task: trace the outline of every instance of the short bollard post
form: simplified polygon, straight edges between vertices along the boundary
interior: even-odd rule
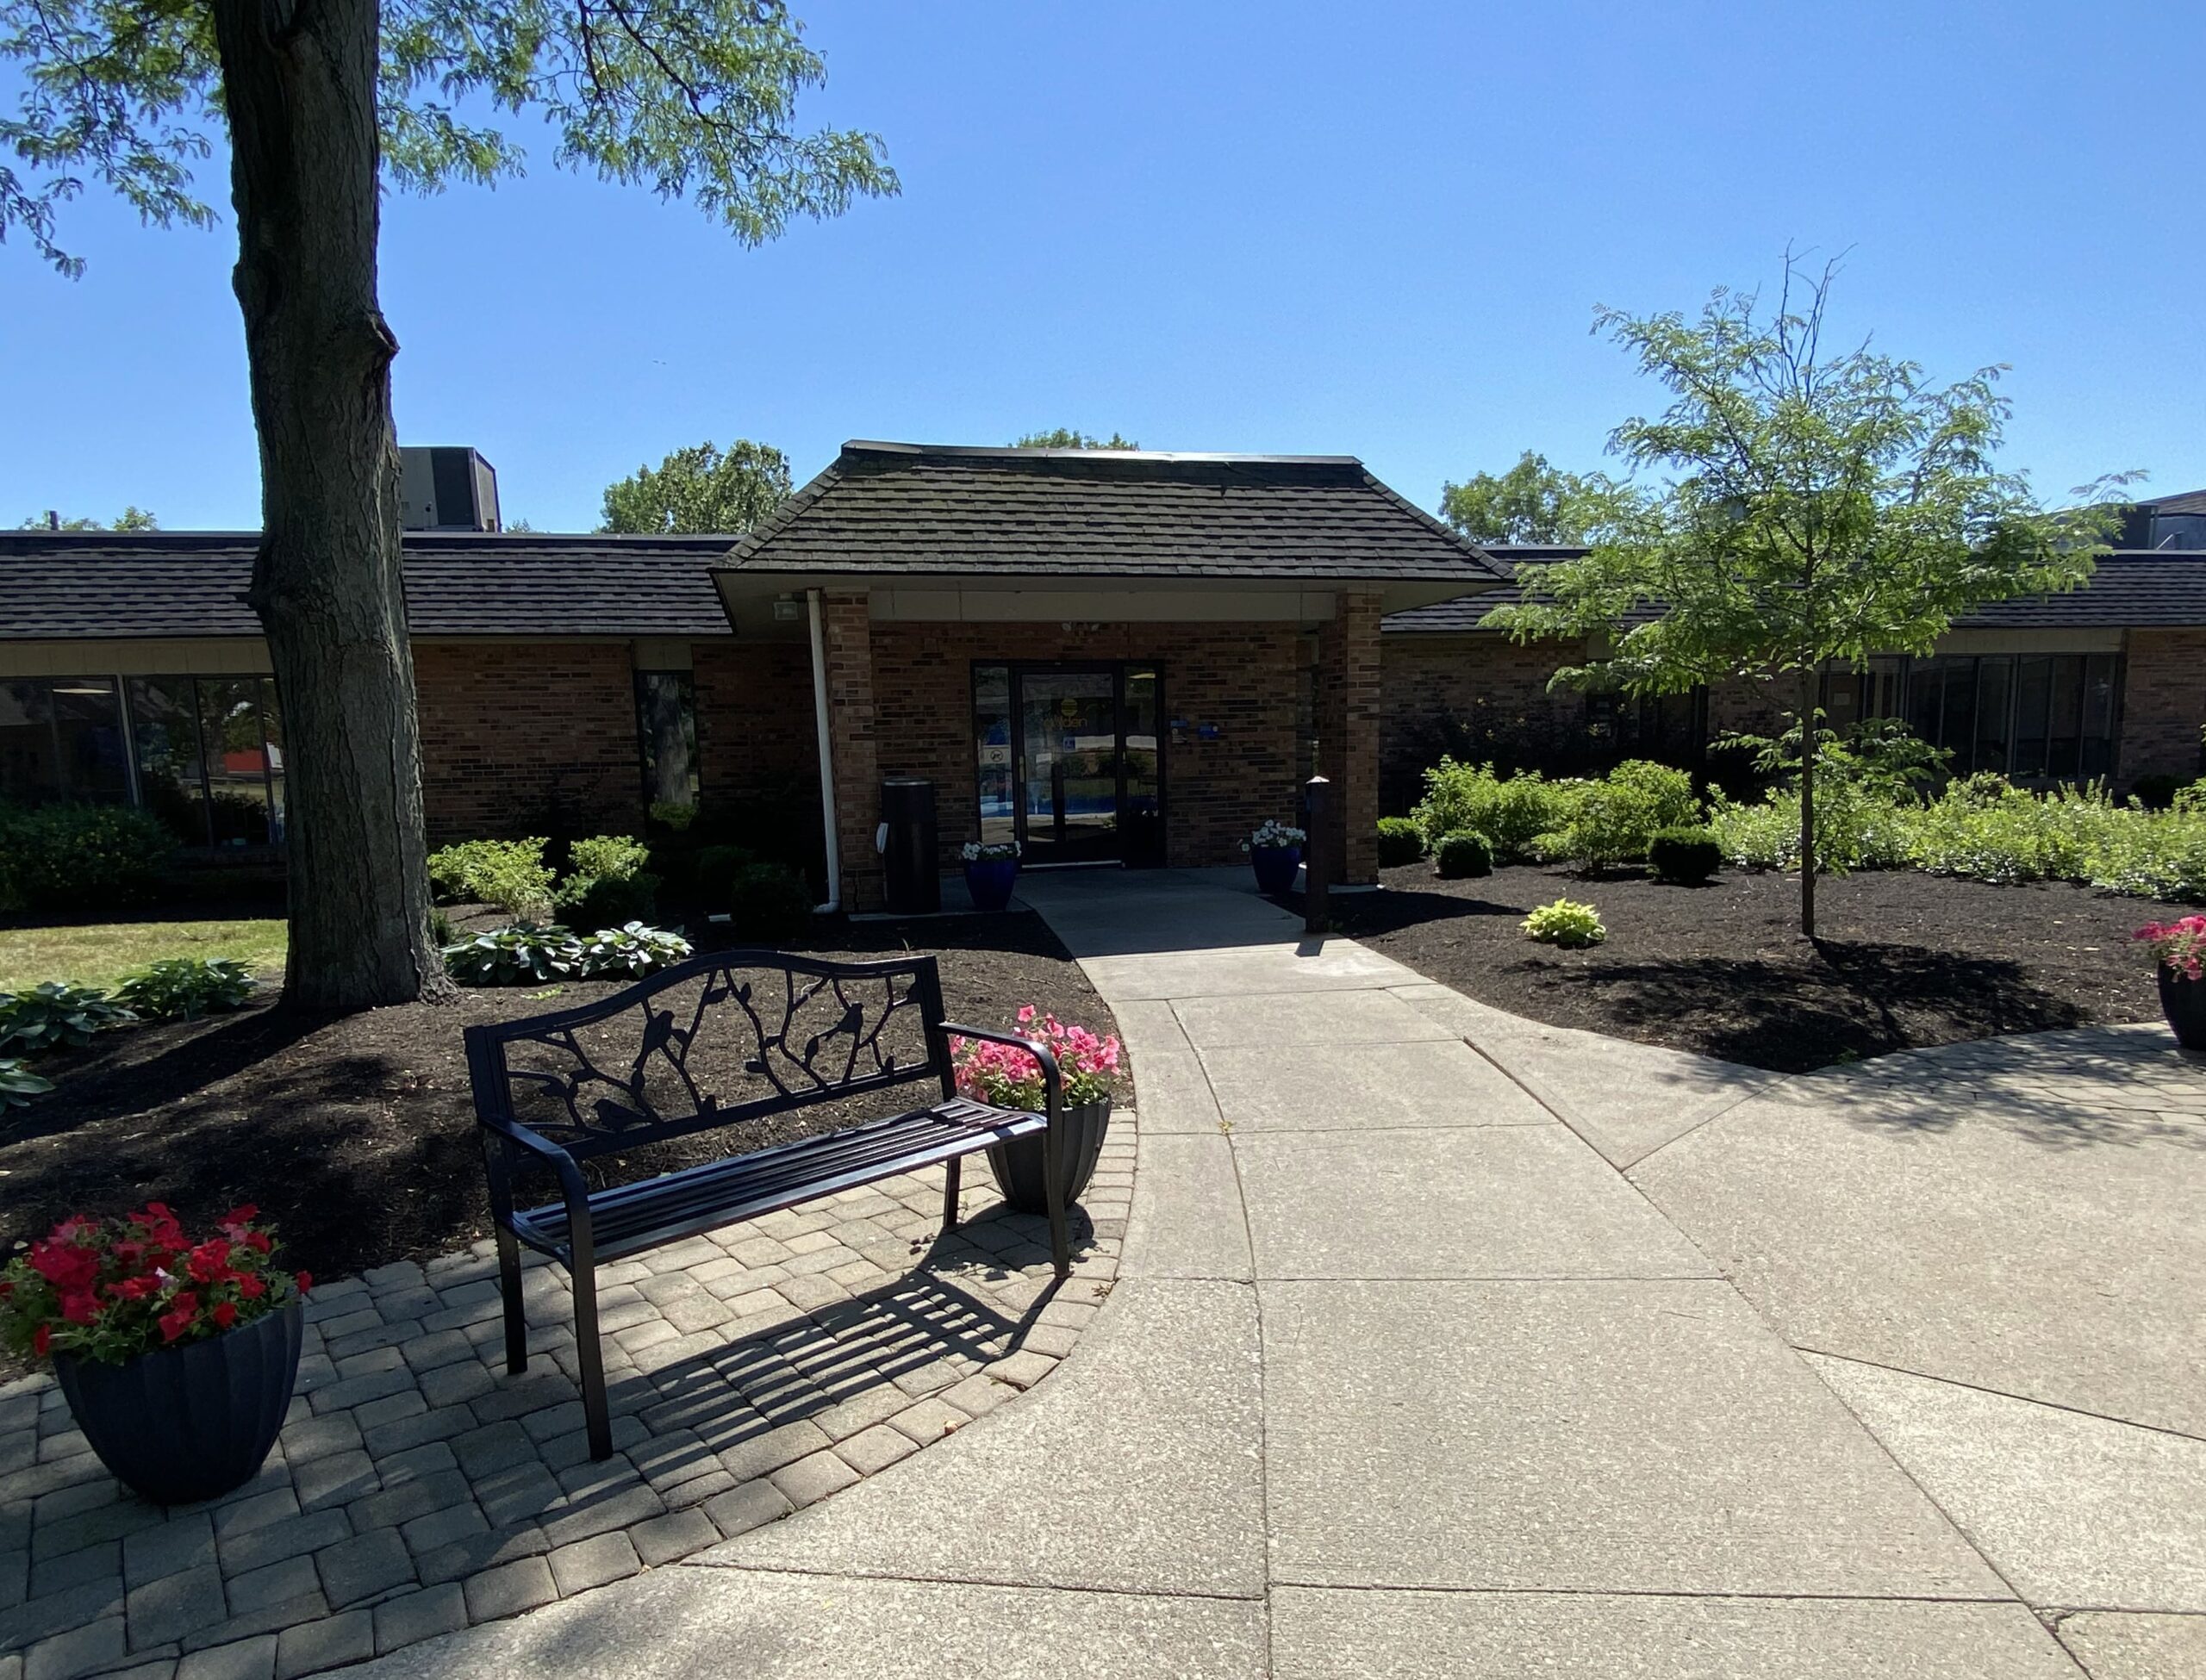
[[[1306,932],[1321,935],[1329,930],[1328,908],[1329,874],[1325,858],[1324,822],[1330,791],[1330,781],[1322,775],[1312,775],[1304,786],[1304,824],[1309,838],[1306,852]]]

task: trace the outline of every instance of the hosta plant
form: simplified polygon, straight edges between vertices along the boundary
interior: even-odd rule
[[[155,1201],[139,1211],[106,1221],[72,1216],[0,1269],[0,1341],[17,1354],[43,1359],[58,1353],[115,1365],[146,1353],[213,1336],[277,1310],[307,1292],[312,1279],[279,1266],[275,1233],[248,1204],[223,1215],[213,1235],[193,1240],[165,1204]]]
[[[0,992],[0,1050],[30,1055],[64,1046],[88,1045],[97,1032],[134,1020],[133,1011],[95,989],[49,980],[20,993]]]
[[[1536,942],[1552,943],[1565,949],[1581,949],[1605,941],[1607,932],[1594,905],[1560,899],[1532,911],[1521,925],[1526,936]]]
[[[2206,914],[2192,914],[2165,924],[2149,924],[2138,929],[2132,937],[2147,944],[2159,964],[2166,969],[2192,981],[2206,981]]]
[[[443,949],[442,955],[449,974],[462,986],[485,986],[529,984],[582,978],[584,972],[583,943],[565,927],[521,922],[472,935]]]
[[[616,929],[601,929],[582,943],[582,974],[587,978],[640,978],[682,961],[693,954],[691,943],[676,933],[649,926],[637,920]]]
[[[1062,1084],[1062,1101],[1070,1106],[1095,1102],[1110,1094],[1112,1080],[1120,1070],[1121,1046],[1116,1036],[1100,1036],[1083,1028],[1068,1025],[1028,1005],[1020,1006],[1016,1017],[1021,1034],[1044,1044],[1058,1061]],[[953,1036],[950,1047],[960,1093],[1000,1108],[1039,1111],[1046,1105],[1040,1064],[1029,1052],[1015,1047]]]
[[[240,1009],[250,999],[255,985],[253,974],[243,962],[233,959],[182,957],[159,960],[126,979],[117,990],[116,997],[140,1015],[159,1018],[196,1019],[203,1015]]]
[[[24,1062],[17,1058],[0,1057],[0,1111],[28,1104],[34,1097],[51,1092],[54,1087],[52,1081],[30,1071]]]

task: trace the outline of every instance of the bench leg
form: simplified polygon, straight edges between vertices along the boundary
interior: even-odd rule
[[[1046,1173],[1045,1195],[1056,1276],[1061,1282],[1068,1277],[1069,1270],[1069,1222],[1058,1174]]]
[[[590,1458],[600,1462],[610,1457],[613,1450],[599,1327],[594,1267],[572,1274],[577,1354]]]
[[[517,1374],[525,1372],[528,1356],[522,1290],[522,1276],[517,1241],[510,1231],[500,1224],[495,1230],[503,1311],[507,1362],[509,1373]]]
[[[955,1229],[958,1223],[963,1157],[952,1157],[946,1164],[946,1183],[942,1229],[943,1235],[946,1235]]]

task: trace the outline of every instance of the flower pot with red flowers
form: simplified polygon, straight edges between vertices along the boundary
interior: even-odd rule
[[[1021,1006],[1016,1016],[1020,1032],[1043,1044],[1057,1061],[1062,1079],[1060,1179],[1064,1207],[1072,1205],[1087,1186],[1107,1132],[1112,1107],[1112,1083],[1119,1072],[1123,1055],[1119,1039],[1063,1024],[1029,1005]],[[1030,1053],[1016,1047],[952,1036],[951,1048],[960,1093],[998,1107],[1038,1112],[1045,1109],[1045,1089],[1040,1065]],[[988,1148],[990,1167],[1006,1203],[1019,1212],[1045,1213],[1048,1206],[1044,1137],[1036,1135]]]
[[[246,1205],[225,1215],[214,1234],[195,1241],[164,1203],[116,1219],[69,1218],[0,1270],[0,1338],[19,1353],[49,1360],[75,1419],[96,1454],[118,1478],[152,1503],[176,1505],[215,1497],[242,1484],[259,1470],[277,1436],[290,1400],[300,1357],[307,1276],[280,1268],[274,1232]]]
[[[1306,830],[1268,818],[1241,845],[1250,856],[1259,892],[1268,896],[1280,896],[1293,891],[1308,837]]]
[[[2164,1014],[2179,1045],[2189,1050],[2206,1051],[2206,915],[2190,915],[2166,924],[2150,924],[2137,930],[2133,937],[2148,944],[2157,960],[2159,985]]]

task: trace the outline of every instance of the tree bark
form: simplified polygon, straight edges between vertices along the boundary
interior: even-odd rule
[[[377,0],[214,0],[240,239],[234,286],[243,317],[263,480],[264,527],[248,599],[263,622],[284,716],[290,936],[285,1002],[295,1008],[348,1009],[441,996],[450,988],[429,931],[418,728],[401,570],[398,479],[389,366],[397,349],[377,298],[379,146],[376,98],[379,25]]]
[[[1811,668],[1803,677],[1800,713],[1803,744],[1803,757],[1799,783],[1801,817],[1801,878],[1800,934],[1812,941],[1816,932],[1817,858],[1814,793],[1817,749],[1817,706],[1818,674]]]

